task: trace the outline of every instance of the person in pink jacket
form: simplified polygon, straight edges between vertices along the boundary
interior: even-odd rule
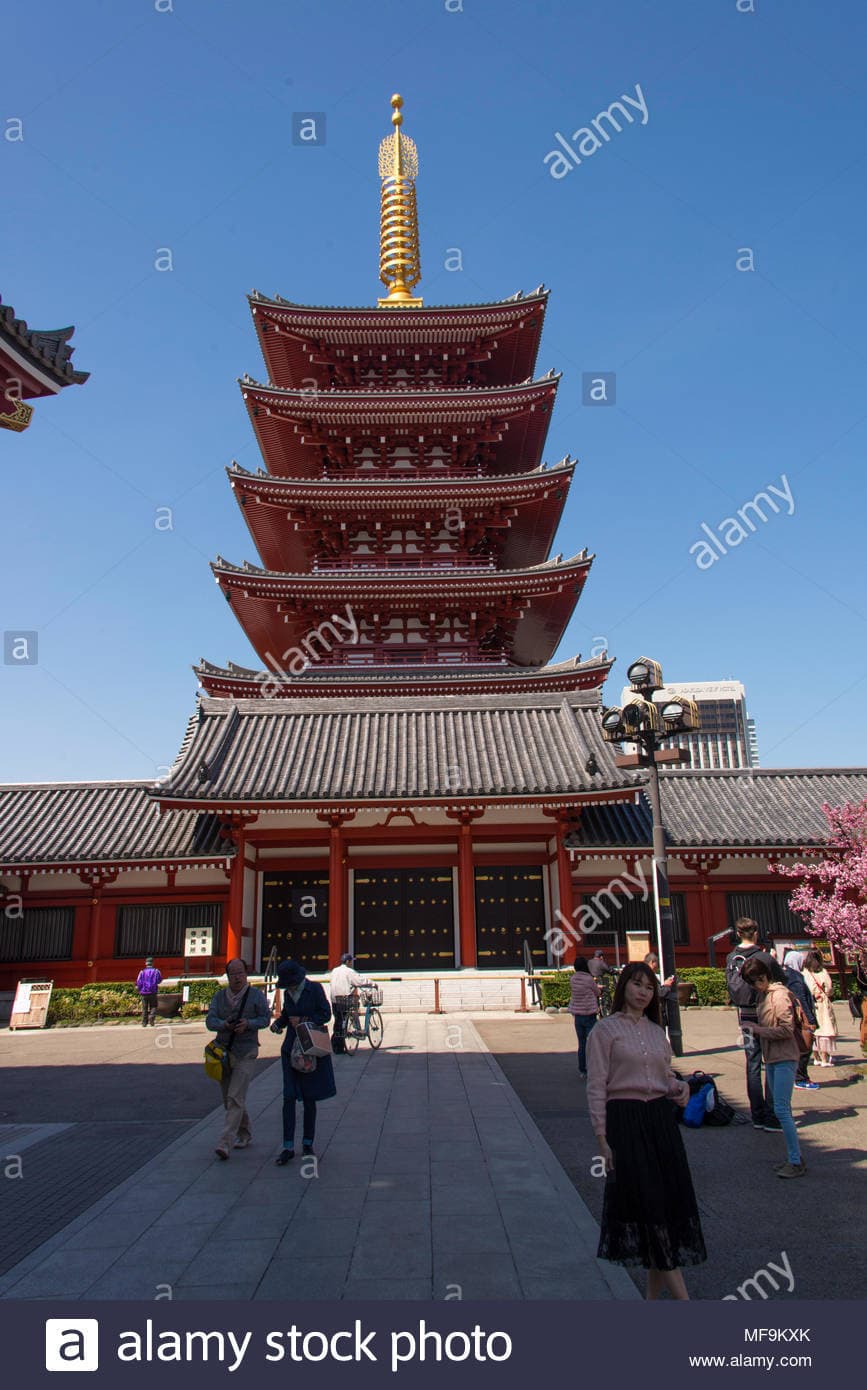
[[[647,1299],[657,1299],[664,1288],[678,1301],[688,1297],[681,1266],[702,1263],[707,1257],[688,1161],[677,1121],[676,1106],[684,1107],[690,1096],[690,1086],[671,1071],[671,1049],[661,1022],[659,984],[652,970],[642,962],[628,964],[619,976],[610,1015],[597,1023],[588,1040],[588,1098],[590,1115],[606,1174],[598,1257],[627,1266],[642,1266],[647,1269]]]
[[[794,999],[785,985],[771,979],[764,961],[753,958],[744,964],[741,971],[743,978],[758,992],[757,1021],[749,1025],[760,1040],[763,1060],[770,1088],[773,1110],[781,1124],[787,1148],[787,1162],[776,1166],[777,1176],[787,1179],[805,1175],[806,1167],[802,1161],[797,1132],[791,1110],[791,1099],[801,1047],[795,1036]]]

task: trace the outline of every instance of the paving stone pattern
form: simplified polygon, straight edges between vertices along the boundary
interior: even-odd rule
[[[25,1256],[67,1225],[98,1198],[107,1193],[178,1137],[179,1123],[108,1123],[69,1125],[60,1133],[53,1133],[32,1145],[14,1144],[10,1135],[3,1144],[4,1159],[20,1151],[22,1176],[2,1178],[2,1221],[0,1225],[0,1275],[8,1270]]]
[[[624,1272],[595,1260],[596,1224],[468,1018],[404,1015],[387,1017],[385,1045],[374,1054],[364,1044],[353,1058],[335,1058],[339,1096],[320,1107],[316,1165],[298,1158],[282,1169],[273,1164],[279,1147],[282,1080],[279,1065],[265,1069],[251,1086],[248,1108],[253,1118],[254,1144],[222,1164],[212,1156],[221,1112],[211,1114],[0,1278],[0,1295],[9,1298],[155,1299],[169,1285],[173,1299],[357,1299],[636,1298],[635,1288]]]

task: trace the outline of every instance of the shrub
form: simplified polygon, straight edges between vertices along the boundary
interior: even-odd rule
[[[726,984],[724,968],[691,967],[678,971],[678,981],[694,983],[699,1006],[722,1005],[730,1005]]]
[[[547,972],[540,980],[541,999],[542,1007],[565,1007],[570,1001],[571,996],[570,985],[572,971]]]

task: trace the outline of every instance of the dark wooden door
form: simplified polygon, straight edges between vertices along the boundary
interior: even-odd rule
[[[263,875],[261,969],[266,963],[272,947],[276,948],[278,961],[289,958],[298,959],[310,973],[326,971],[328,967],[328,931],[329,879],[325,872],[306,872],[270,873],[266,871]]]
[[[477,958],[479,968],[521,968],[524,960],[523,943],[528,940],[534,968],[544,967],[548,962],[542,866],[476,868],[475,874]]]
[[[357,967],[363,971],[411,969],[420,970],[453,969],[455,964],[453,881],[450,869],[401,868],[386,870],[358,870],[354,877],[354,945]]]

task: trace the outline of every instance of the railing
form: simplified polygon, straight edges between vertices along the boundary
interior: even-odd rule
[[[472,557],[440,554],[427,556],[413,553],[377,556],[353,555],[338,559],[322,558],[314,560],[312,570],[313,574],[339,572],[349,573],[379,571],[402,570],[447,572],[456,569],[493,571],[496,567],[493,557]]]

